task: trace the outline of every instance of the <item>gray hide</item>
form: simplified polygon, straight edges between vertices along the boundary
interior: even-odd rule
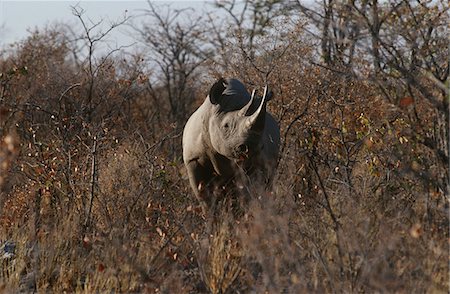
[[[272,116],[266,112],[266,103],[271,97],[266,88],[264,97],[255,97],[254,92],[251,96],[241,82],[235,79],[221,79],[212,86],[209,94],[202,105],[193,113],[186,124],[183,134],[183,157],[192,189],[197,197],[210,205],[212,189],[228,187],[241,188],[251,182],[260,181],[254,184],[271,186],[279,152],[280,134],[278,125]]]

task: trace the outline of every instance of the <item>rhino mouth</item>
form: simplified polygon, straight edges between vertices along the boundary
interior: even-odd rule
[[[261,151],[262,147],[260,144],[254,143],[246,143],[239,145],[236,149],[233,156],[239,164],[240,163],[244,162],[254,157]],[[250,146],[255,146],[252,148],[248,146]]]
[[[247,152],[235,151],[233,155],[232,156],[235,160],[235,161],[239,163],[243,162],[247,160],[251,157],[252,157],[250,152],[246,151]]]
[[[242,163],[249,159],[249,156],[246,154],[241,154],[236,160],[236,162],[241,163]]]

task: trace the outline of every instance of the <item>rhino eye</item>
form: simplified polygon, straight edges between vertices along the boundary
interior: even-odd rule
[[[229,124],[227,123],[225,123],[223,127],[226,129],[229,129]]]
[[[238,146],[238,150],[242,153],[248,153],[249,150],[247,145],[246,144],[242,144]]]

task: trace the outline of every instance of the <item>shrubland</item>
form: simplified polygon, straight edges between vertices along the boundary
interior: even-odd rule
[[[80,23],[79,36],[62,26],[33,33],[0,54],[0,240],[3,246],[0,255],[0,290],[7,292],[162,292],[166,293],[303,292],[446,292],[448,288],[448,202],[449,190],[448,157],[449,127],[447,3],[396,1],[382,4],[376,1],[336,2],[326,1],[312,9],[300,2],[266,1],[219,1],[215,9],[197,18],[190,12],[149,4],[144,24],[135,21],[130,27],[145,46],[142,52],[130,56],[118,50],[97,54],[97,47],[109,31],[97,32],[84,21],[84,12],[75,6],[74,14]],[[220,76],[237,77],[251,89],[269,85],[276,95],[268,106],[280,124],[282,137],[281,151],[273,193],[260,190],[258,183],[251,185],[252,199],[238,215],[227,208],[227,201],[212,214],[204,214],[189,187],[181,156],[181,133],[188,116],[200,105],[213,82]],[[128,20],[116,24],[126,26]]]

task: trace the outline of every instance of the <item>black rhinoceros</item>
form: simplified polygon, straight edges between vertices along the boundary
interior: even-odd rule
[[[271,186],[278,158],[280,138],[279,126],[271,115],[266,110],[266,103],[272,97],[265,86],[263,97],[255,97],[255,91],[250,95],[243,84],[235,79],[219,79],[211,88],[209,94],[203,103],[192,115],[186,123],[183,134],[183,159],[188,173],[190,184],[196,196],[208,206],[211,200],[211,191],[218,188],[237,187],[241,189],[250,183],[258,185]]]

